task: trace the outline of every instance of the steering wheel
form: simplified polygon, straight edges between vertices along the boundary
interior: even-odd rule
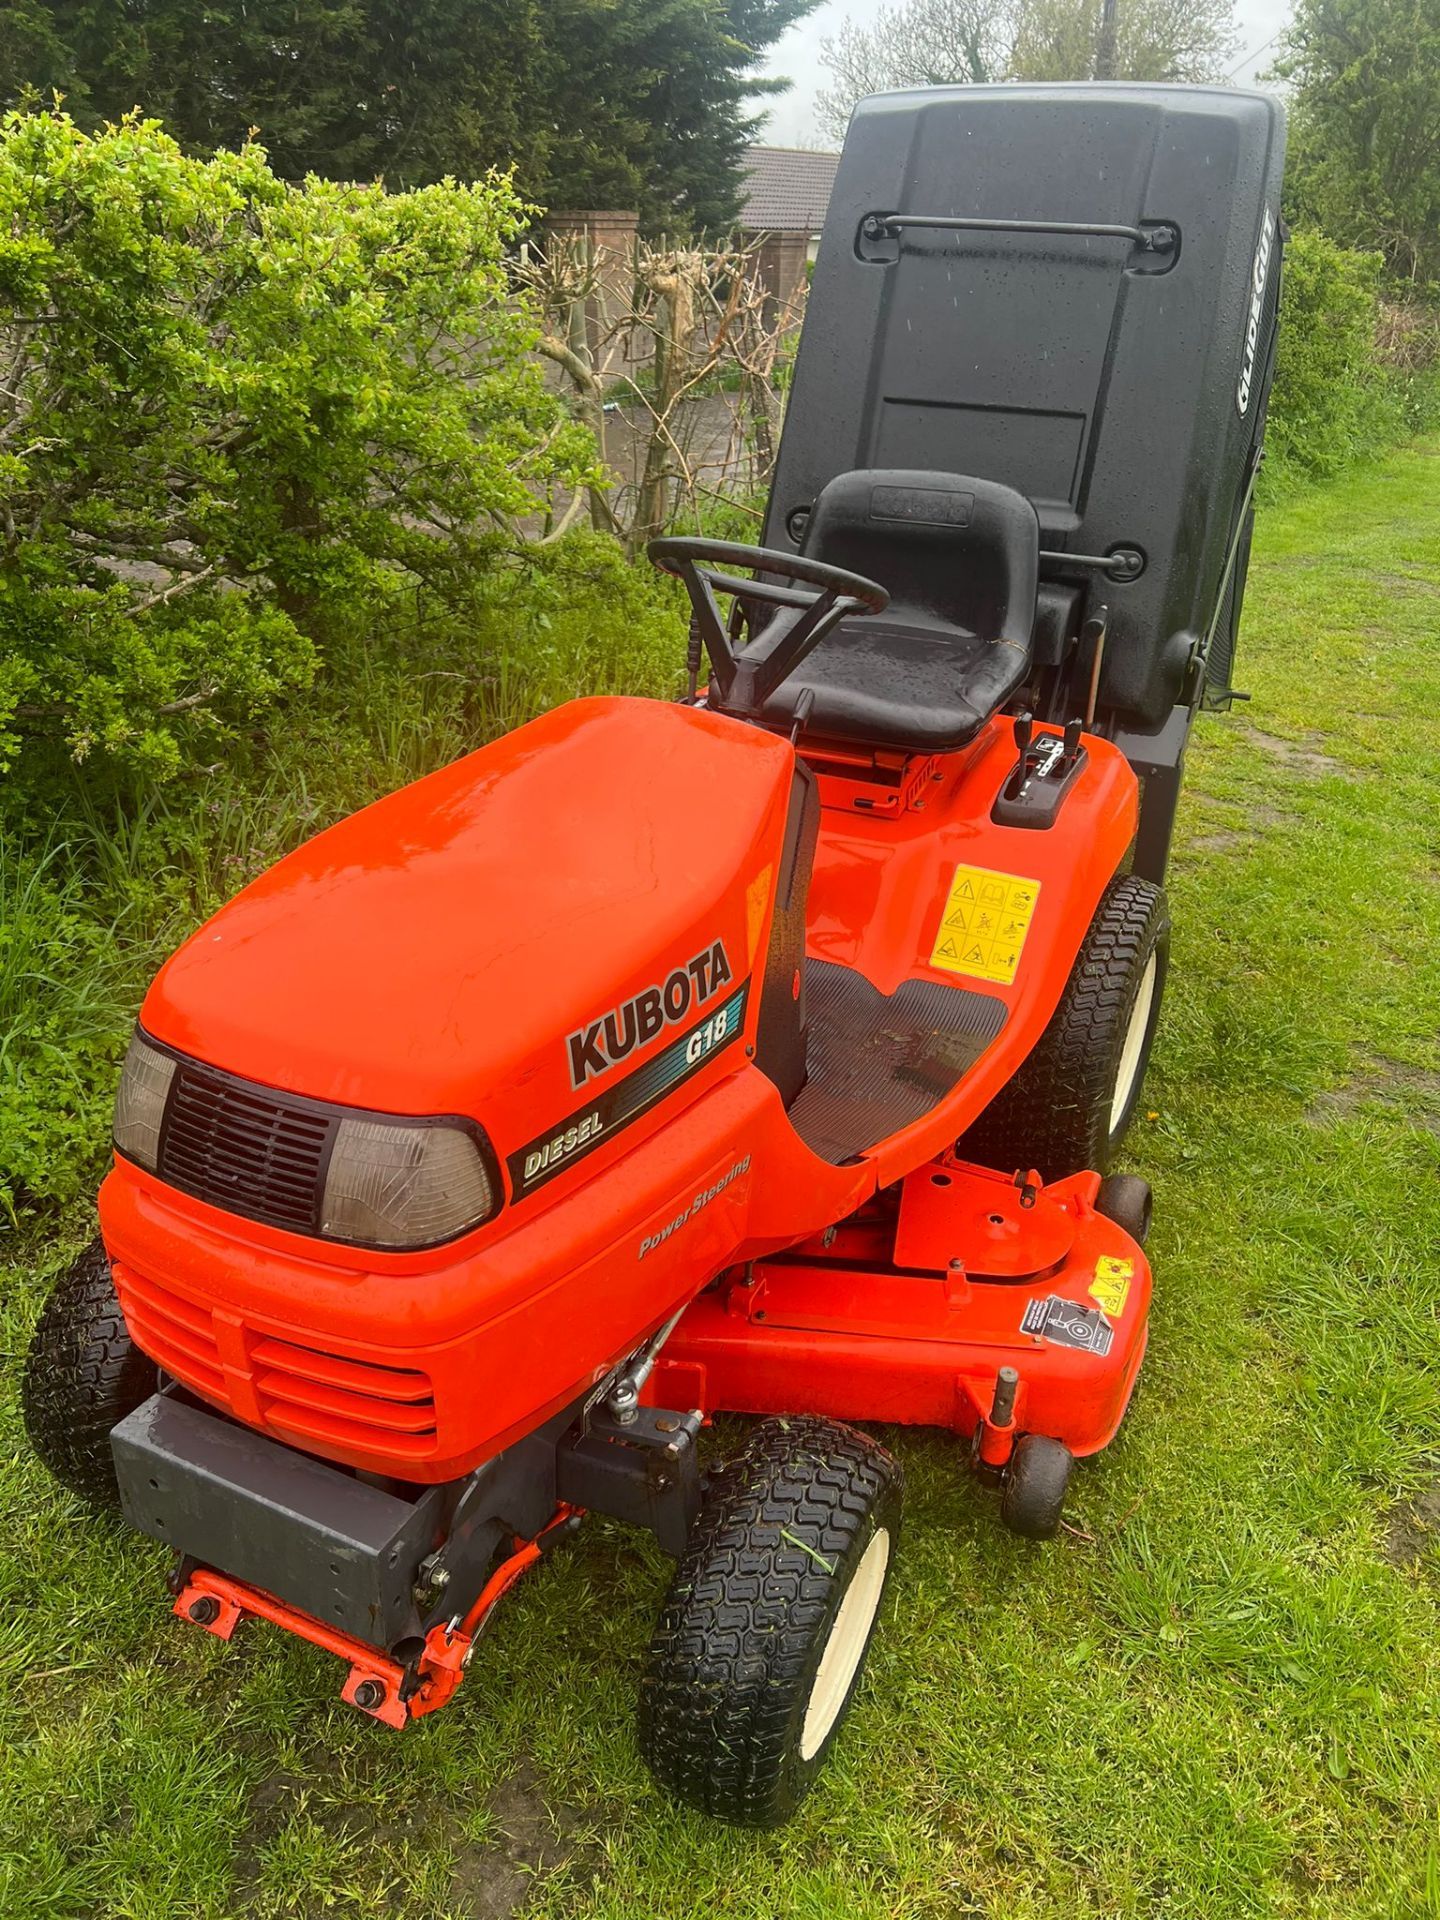
[[[659,569],[680,579],[688,591],[695,623],[710,659],[713,681],[725,710],[757,716],[768,698],[830,631],[845,617],[883,612],[890,602],[887,589],[866,577],[800,554],[731,542],[693,537],[668,536],[650,541],[646,554]],[[741,649],[721,612],[715,593],[729,594],[748,612],[751,602],[783,610]],[[715,565],[756,569],[800,584],[788,586],[771,579],[746,580],[715,569]]]

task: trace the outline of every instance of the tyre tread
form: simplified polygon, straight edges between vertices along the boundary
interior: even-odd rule
[[[794,1734],[798,1694],[808,1696],[816,1638],[835,1597],[834,1571],[867,1542],[876,1510],[893,1506],[892,1556],[901,1479],[897,1463],[870,1438],[836,1422],[808,1416],[762,1422],[739,1457],[713,1482],[659,1616],[641,1689],[639,1725],[641,1749],[660,1783],[685,1803],[735,1824],[763,1828],[784,1819],[802,1795],[845,1714],[844,1708],[812,1765],[800,1768]]]
[[[42,1310],[28,1351],[21,1383],[23,1425],[37,1454],[56,1479],[94,1506],[113,1507],[119,1500],[109,1440],[111,1428],[155,1390],[157,1368],[129,1337],[103,1245],[97,1238],[62,1275]]]
[[[1113,881],[1103,896],[1059,1004],[1042,1037],[1021,1068],[963,1137],[959,1149],[968,1158],[1007,1170],[1033,1166],[1047,1182],[1083,1170],[1106,1171],[1116,1143],[1107,1130],[1116,1053],[1144,956],[1168,935],[1169,919],[1162,889],[1136,875],[1125,875]]]

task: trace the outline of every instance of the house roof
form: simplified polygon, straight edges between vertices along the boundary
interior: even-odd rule
[[[816,234],[822,227],[839,160],[839,154],[755,145],[746,150],[745,198],[740,219],[743,231]]]

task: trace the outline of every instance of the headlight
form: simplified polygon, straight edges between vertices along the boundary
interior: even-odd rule
[[[176,1063],[174,1059],[147,1044],[137,1032],[131,1039],[124,1062],[117,1095],[113,1131],[114,1144],[118,1150],[152,1173],[156,1168],[161,1125]]]
[[[321,1233],[338,1239],[395,1248],[428,1246],[451,1238],[486,1219],[494,1209],[497,1194],[484,1158],[472,1134],[452,1124],[410,1125],[399,1122],[346,1117],[338,1123],[325,1181],[321,1213]]]

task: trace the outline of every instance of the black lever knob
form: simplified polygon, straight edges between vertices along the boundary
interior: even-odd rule
[[[1023,758],[1027,752],[1033,736],[1034,728],[1033,716],[1029,710],[1023,710],[1014,717],[1014,738],[1017,751]]]
[[[1083,723],[1079,716],[1067,721],[1064,731],[1063,754],[1066,763],[1073,762],[1077,757],[1079,752]]]
[[[703,661],[703,636],[698,616],[692,611],[689,623],[686,666],[687,670],[687,704],[694,705],[698,704],[698,683]]]

